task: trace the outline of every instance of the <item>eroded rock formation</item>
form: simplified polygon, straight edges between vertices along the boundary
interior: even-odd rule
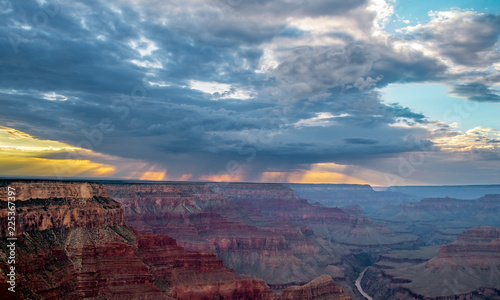
[[[183,250],[173,238],[158,234],[139,233],[124,224],[124,219],[120,204],[110,198],[102,185],[79,182],[22,181],[8,183],[16,189],[17,237],[16,246],[17,298],[24,299],[236,299],[270,299],[270,289],[262,280],[238,274],[224,266],[223,262],[213,254]],[[8,269],[6,244],[2,243],[0,249],[0,293],[7,293],[6,275]],[[3,181],[0,214],[0,224],[7,224],[6,186]]]
[[[144,232],[167,234],[177,239],[178,243],[188,249],[213,252],[238,273],[250,275],[264,280],[273,290],[280,290],[293,285],[304,285],[324,274],[328,274],[349,293],[353,294],[354,287],[352,283],[357,276],[356,272],[349,264],[348,259],[355,260],[353,255],[365,251],[383,251],[393,247],[413,247],[420,242],[415,236],[395,232],[376,224],[365,216],[359,208],[351,209],[352,213],[348,213],[341,209],[313,205],[298,197],[291,189],[279,184],[219,183],[159,183],[155,184],[134,184],[131,189],[128,184],[108,184],[107,188],[111,196],[123,205],[127,222],[132,227]]]
[[[285,289],[277,296],[278,299],[289,300],[318,300],[322,299],[337,300],[350,300],[351,298],[343,292],[342,288],[335,283],[332,278],[328,275],[323,275],[302,286],[292,286]]]

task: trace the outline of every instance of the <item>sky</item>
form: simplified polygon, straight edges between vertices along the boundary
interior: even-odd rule
[[[170,0],[112,0],[106,1],[0,0],[0,177],[104,178],[185,181],[226,181],[370,184],[374,186],[474,184],[500,184],[500,51],[500,2],[495,0],[471,1],[347,0]]]

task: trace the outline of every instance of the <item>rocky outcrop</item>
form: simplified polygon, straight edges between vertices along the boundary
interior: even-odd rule
[[[269,287],[261,280],[243,275],[239,275],[226,268],[222,261],[213,254],[200,252],[187,251],[176,245],[175,240],[165,235],[151,234],[138,235],[137,243],[138,247],[138,257],[148,266],[160,289],[176,299],[269,299],[270,295]]]
[[[473,300],[500,299],[500,289],[496,288],[485,288],[481,287],[469,292],[460,292],[457,288],[457,282],[452,279],[440,280],[440,288],[435,291],[432,296],[429,292],[419,293],[413,289],[405,287],[402,283],[408,282],[408,281],[393,278],[381,269],[375,268],[370,268],[365,274],[363,278],[363,288],[373,300],[400,300],[398,299],[419,300]]]
[[[224,183],[216,185],[210,184],[215,187],[212,189],[228,198],[233,199],[257,199],[261,200],[284,199],[299,199],[299,198],[292,189],[288,188],[281,184],[265,183],[266,184],[252,183]]]
[[[325,207],[312,205],[305,200],[297,197],[284,198],[262,199],[258,197],[248,198],[238,197],[236,200],[229,196],[228,203],[236,207],[240,212],[244,212],[247,217],[247,222],[259,227],[275,226],[281,223],[289,223],[307,227],[313,232],[325,239],[337,244],[349,245],[369,248],[386,247],[390,245],[418,243],[417,238],[406,234],[397,233],[382,226],[378,225],[365,216],[356,211],[356,214],[349,214],[337,207]],[[270,221],[273,225],[269,225]]]
[[[204,207],[211,206],[225,205],[225,199],[222,194],[214,192],[214,186],[204,183],[186,183],[164,184],[159,183],[157,184],[112,184],[106,185],[108,191],[112,198],[122,202],[121,199],[127,199],[123,206],[126,215],[131,213],[129,212],[142,213],[152,211],[158,213],[192,213],[201,212]]]
[[[19,193],[21,199],[16,202],[17,221],[18,225],[16,247],[17,260],[15,265],[17,274],[17,298],[24,299],[218,299],[270,299],[270,288],[261,280],[238,274],[228,268],[214,254],[188,251],[179,246],[173,238],[158,234],[140,233],[125,225],[122,211],[119,204],[107,196],[106,189],[100,184],[65,182],[53,182],[56,188],[49,188],[49,192],[36,190],[46,188],[51,182],[9,182]],[[7,254],[9,250],[3,242],[0,246],[0,288],[2,292],[6,291],[6,276],[8,272]],[[6,202],[2,200],[0,212],[3,225],[7,214]]]
[[[323,275],[304,285],[300,286],[292,286],[285,289],[276,296],[277,299],[290,300],[328,299],[333,300],[349,300],[352,298],[350,296],[344,293],[342,288],[335,283],[332,278],[328,275]]]
[[[428,198],[417,202],[403,203],[398,206],[389,206],[383,209],[378,216],[379,218],[394,221],[435,221],[462,218],[472,213],[475,205],[474,201],[449,198]]]
[[[390,191],[408,194],[420,198],[442,198],[446,197],[473,200],[482,197],[487,194],[500,194],[500,185],[453,185],[451,186],[394,186],[389,188]]]
[[[208,226],[222,222],[227,222],[218,215],[205,211],[208,207],[226,205],[225,198],[220,194],[213,192],[213,186],[203,183],[194,183],[186,184],[181,183],[177,184],[110,184],[106,186],[112,198],[116,200],[122,204],[127,223],[131,227],[143,232],[167,234],[177,239],[180,245],[190,250],[215,252],[214,244],[201,237],[199,233],[199,226]]]
[[[104,198],[109,197],[106,188],[102,185],[97,183],[81,182],[59,181],[37,181],[27,180],[11,182],[5,180],[0,182],[0,187],[6,187],[8,185],[16,190],[16,200],[21,201],[40,199],[59,199],[63,198],[75,200],[80,199],[89,199],[95,197],[100,197]],[[0,198],[4,202],[7,198],[7,188],[0,188]]]
[[[298,198],[292,190],[279,184],[245,184],[227,183],[223,184],[201,183],[181,184],[174,183],[170,184],[149,184],[125,185],[115,184],[107,185],[110,195],[123,205],[127,221],[131,224],[137,223],[136,227],[141,229],[141,222],[146,221],[142,216],[160,216],[191,215],[199,213],[213,213],[212,216],[200,215],[200,217],[216,218],[221,215],[226,222],[237,222],[251,225],[269,222],[272,216],[272,222],[294,220],[311,220],[324,221],[328,219],[334,220],[351,225],[362,222],[368,222],[367,217],[352,217],[340,209],[319,207],[312,206],[305,200]],[[245,210],[245,214],[241,214],[241,210]]]
[[[27,199],[18,201],[16,205],[17,214],[16,231],[18,234],[31,231],[39,231],[51,229],[72,228],[82,227],[91,228],[98,228],[104,226],[124,226],[125,222],[122,210],[120,204],[108,197],[107,198],[94,196],[89,198],[80,198],[76,199],[70,198]],[[0,210],[0,227],[7,228],[7,219],[8,213],[7,209]],[[6,235],[6,231],[2,231],[2,236]],[[5,202],[3,208],[7,207]]]
[[[239,273],[253,276],[263,279],[272,286],[287,286],[298,283],[304,284],[322,274],[295,256],[293,251],[304,252],[315,248],[304,236],[300,228],[277,228],[266,226],[259,227],[253,225],[255,220],[264,220],[258,210],[250,212],[238,211],[239,207],[231,202],[248,197],[257,197],[260,192],[263,199],[271,200],[286,196],[297,199],[291,190],[272,183],[269,188],[262,184],[229,184],[193,183],[192,184],[134,185],[131,190],[127,185],[108,185],[109,193],[124,205],[127,223],[139,230],[146,232],[167,234],[177,239],[179,244],[191,250],[200,250],[215,253],[229,266]],[[165,193],[165,191],[175,191],[175,193]],[[287,239],[294,235],[294,239]]]

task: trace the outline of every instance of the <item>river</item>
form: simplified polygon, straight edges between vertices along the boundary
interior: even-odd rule
[[[360,293],[367,299],[369,300],[373,300],[373,298],[368,295],[362,288],[361,285],[361,281],[363,277],[365,272],[368,268],[368,267],[364,269],[356,280],[355,283],[355,285]]]

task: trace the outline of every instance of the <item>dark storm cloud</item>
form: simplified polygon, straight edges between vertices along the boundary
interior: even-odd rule
[[[307,1],[303,0],[291,2],[289,1],[257,0],[229,0],[224,2],[226,2],[237,10],[245,12],[251,11],[257,13],[269,12],[275,15],[283,15],[287,16],[294,15],[317,16],[334,15],[342,14],[352,9],[366,4],[368,0],[354,0],[350,1],[336,0],[313,0]]]
[[[481,83],[472,83],[468,84],[458,85],[454,85],[450,93],[456,96],[463,97],[472,101],[483,102],[500,102],[500,95],[487,86]]]
[[[97,39],[93,28],[89,30],[83,29],[76,18],[66,14],[63,7],[60,13],[51,18],[47,16],[47,21],[38,25],[32,21],[44,12],[42,7],[34,5],[34,1],[27,1],[22,4],[17,2],[13,13],[6,18],[8,25],[14,25],[1,28],[1,56],[4,60],[1,65],[2,81],[5,86],[14,89],[31,89],[45,91],[65,89],[98,93],[121,92],[124,84],[130,85],[142,74],[134,67],[113,68],[118,65],[126,65],[125,61],[134,55],[132,50],[120,43],[106,43]],[[114,38],[122,39],[135,37],[134,33],[128,25],[121,23],[115,32],[119,32]],[[113,21],[113,15],[105,13],[106,17]],[[102,11],[108,11],[103,6]]]
[[[391,83],[398,82],[418,82],[438,80],[443,78],[447,67],[434,58],[427,57],[418,51],[411,51],[403,56],[397,53],[388,48],[382,47],[377,52],[382,56],[374,62],[371,69],[367,75],[374,77],[381,76],[379,84],[381,86]]]
[[[330,15],[334,18],[359,8],[360,18],[371,24],[374,12],[364,12],[367,1],[227,1],[150,1],[124,4],[120,2],[78,1],[60,4],[58,13],[50,14],[50,0],[40,7],[36,1],[10,2],[11,6],[0,7],[0,124],[30,133],[39,138],[57,140],[113,156],[143,160],[167,166],[169,174],[193,173],[197,175],[224,170],[228,161],[234,160],[245,166],[254,179],[269,168],[292,170],[303,164],[337,161],[348,163],[363,157],[376,157],[420,150],[409,137],[425,144],[427,131],[410,125],[427,123],[426,117],[402,106],[381,104],[380,95],[373,89],[390,83],[436,80],[445,77],[446,67],[435,58],[425,56],[420,52],[398,53],[388,44],[375,41],[358,41],[346,32],[335,32],[324,35],[340,38],[345,43],[322,46],[277,45],[280,56],[279,65],[268,70],[259,69],[266,53],[261,45],[277,43],[275,39],[305,40],[309,33],[288,24],[287,18]],[[231,90],[212,95],[190,87],[192,80],[230,84]],[[236,95],[239,88],[252,94],[251,99],[225,99],[226,95]],[[34,24],[33,17],[44,13],[47,17],[46,22]],[[457,86],[457,92],[465,96],[471,87]],[[484,19],[488,27],[495,22]],[[393,125],[404,122],[406,127]],[[109,129],[104,133],[103,124]]]
[[[370,90],[374,87],[382,87],[390,83],[399,82],[415,82],[436,80],[442,78],[447,67],[435,59],[424,56],[421,52],[411,51],[403,56],[387,45],[374,45],[363,43],[348,41],[345,46],[315,47],[302,47],[291,53],[285,61],[280,64],[273,74],[282,84],[287,96],[291,99],[314,98],[337,88],[342,92]]]
[[[346,138],[342,140],[345,141],[343,142],[350,144],[369,144],[367,145],[377,144],[378,142],[378,141],[373,139],[359,138]]]
[[[328,89],[338,87],[344,87],[355,84],[360,78],[362,81],[370,69],[374,59],[373,54],[360,47],[352,48],[338,47],[304,47],[295,51],[283,62],[277,68],[274,75],[287,85],[291,97],[295,99],[308,98],[318,94]]]

